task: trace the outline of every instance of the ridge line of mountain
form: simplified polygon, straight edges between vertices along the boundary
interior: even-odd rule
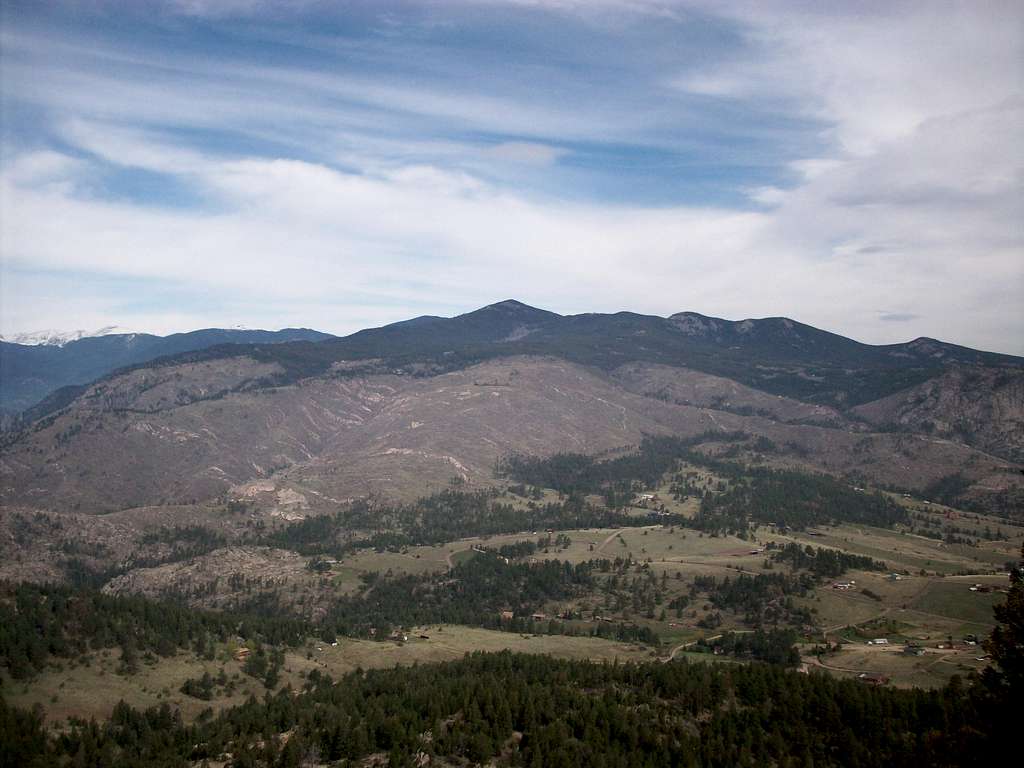
[[[17,429],[66,407],[88,387],[141,369],[245,357],[276,365],[279,372],[253,384],[255,388],[281,386],[315,376],[389,371],[421,376],[461,369],[486,360],[517,355],[548,355],[610,371],[628,362],[646,362],[696,370],[730,379],[765,392],[835,407],[843,411],[902,392],[960,366],[1014,371],[1024,367],[1024,358],[975,350],[923,337],[902,344],[870,345],[782,317],[730,321],[685,311],[665,317],[628,312],[562,315],[508,299],[450,318],[423,316],[337,337],[301,329],[296,332],[314,334],[314,339],[272,341],[280,332],[265,332],[269,341],[222,343],[160,355],[114,367],[94,378],[54,390],[28,408],[12,425]],[[337,369],[342,362],[350,364],[347,371]]]

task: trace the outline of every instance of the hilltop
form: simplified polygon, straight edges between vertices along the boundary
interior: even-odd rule
[[[777,445],[777,461],[907,489],[923,490],[956,475],[959,494],[1009,498],[1016,494],[1024,437],[1024,360],[928,340],[874,347],[783,318],[729,321],[687,313],[664,318],[627,313],[563,316],[509,300],[452,318],[426,317],[320,341],[218,345],[134,365],[54,396],[29,413],[28,427],[7,440],[1,466],[4,502],[95,511],[212,499],[257,480],[298,494],[306,504],[371,495],[405,499],[458,477],[468,482],[488,483],[495,460],[511,452],[544,455],[567,450],[595,453],[637,444],[644,434],[697,434],[709,430],[744,431]]]

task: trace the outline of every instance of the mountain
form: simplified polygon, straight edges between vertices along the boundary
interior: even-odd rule
[[[233,494],[292,509],[311,509],[364,495],[409,499],[445,485],[453,476],[477,485],[492,482],[494,463],[511,452],[540,455],[569,451],[595,454],[637,444],[645,434],[698,435],[709,431],[748,434],[777,464],[821,471],[900,488],[922,490],[957,474],[965,493],[1006,494],[1020,486],[1020,390],[1024,360],[927,340],[873,347],[782,318],[732,322],[688,313],[664,318],[627,313],[562,316],[509,300],[452,318],[423,318],[317,342],[221,345],[165,357],[110,373],[87,386],[59,393],[30,413],[27,429],[7,439],[0,462],[0,500],[8,504],[97,512],[159,504],[196,503]],[[950,431],[944,425],[969,402],[971,429]]]
[[[51,346],[63,346],[67,343],[85,338],[105,336],[117,334],[127,334],[132,332],[116,326],[109,326],[89,332],[84,330],[60,331],[51,329],[39,331],[18,333],[8,336],[0,334],[0,342],[32,346],[44,345]]]
[[[876,400],[932,379],[953,366],[965,365],[1012,371],[1024,368],[1023,358],[979,351],[926,338],[895,345],[868,345],[785,318],[773,318],[730,321],[684,312],[667,318],[628,313],[562,316],[509,299],[453,318],[422,318],[363,331],[314,345],[291,344],[279,347],[247,347],[199,352],[189,357],[194,361],[241,354],[282,368],[273,379],[275,384],[285,384],[326,373],[343,360],[349,368],[355,361],[374,362],[383,369],[409,367],[422,373],[436,373],[510,355],[551,355],[609,372],[630,361],[688,368],[726,377],[762,391],[844,409]]]
[[[61,387],[85,384],[115,369],[152,360],[158,357],[196,350],[223,344],[277,343],[300,340],[315,341],[330,338],[329,334],[307,329],[286,329],[279,331],[207,329],[161,337],[156,335],[118,332],[115,326],[89,334],[79,331],[69,333],[45,332],[28,335],[24,334],[0,341],[0,411],[16,412],[28,409]]]

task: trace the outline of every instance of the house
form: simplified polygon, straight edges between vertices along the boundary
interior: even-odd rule
[[[535,621],[542,621],[547,619],[546,614],[542,613],[535,613],[530,617]]]
[[[886,684],[890,681],[887,676],[865,673],[861,673],[858,677],[858,679],[865,683],[878,686]]]
[[[237,649],[234,653],[234,658],[238,661],[243,661],[247,659],[251,654],[251,649],[246,647],[242,647]]]
[[[510,621],[513,619],[514,615],[513,611],[509,610],[504,610],[500,612],[500,618],[506,621]]]

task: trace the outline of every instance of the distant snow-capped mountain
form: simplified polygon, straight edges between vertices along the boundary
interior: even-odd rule
[[[30,346],[55,346],[62,347],[68,343],[85,338],[134,333],[134,331],[118,326],[108,326],[94,331],[79,330],[63,331],[50,329],[46,330],[18,333],[9,335],[0,334],[0,341]]]
[[[69,332],[49,330],[0,336],[0,394],[0,411],[23,411],[62,387],[85,384],[115,369],[141,363],[158,357],[185,353],[225,344],[272,344],[299,341],[314,342],[329,338],[330,334],[307,329],[286,328],[279,331],[245,330],[238,328],[210,328],[164,336],[132,331],[119,326],[108,326],[92,332],[78,330]]]

